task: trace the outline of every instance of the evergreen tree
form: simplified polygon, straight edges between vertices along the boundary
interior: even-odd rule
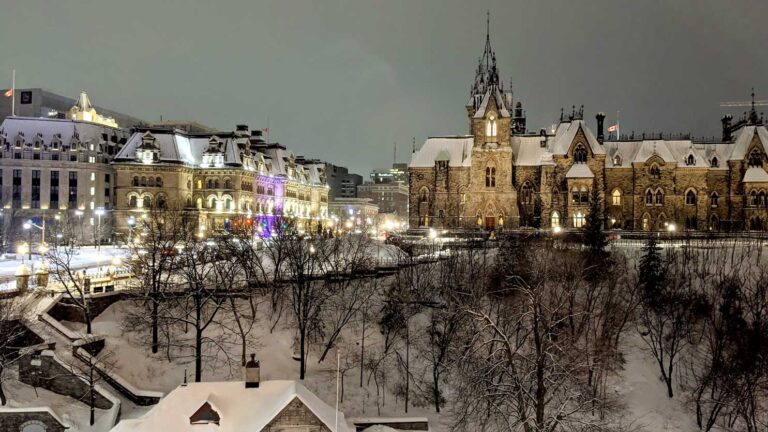
[[[603,229],[603,214],[597,184],[592,187],[589,213],[587,217],[584,235],[584,245],[588,247],[591,256],[597,258],[604,258],[607,254],[605,250],[608,243],[606,234]]]
[[[639,267],[639,283],[642,291],[644,302],[650,306],[655,307],[659,307],[662,297],[665,273],[660,252],[655,235],[650,235],[647,240],[643,248],[643,254],[640,260]]]

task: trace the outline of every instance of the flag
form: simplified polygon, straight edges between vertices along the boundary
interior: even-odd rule
[[[10,90],[7,90],[4,94],[5,97],[11,97],[13,94],[13,89],[8,89]]]
[[[618,129],[618,124],[614,124],[616,125],[609,126],[607,130],[609,132],[616,132]]]
[[[262,128],[261,131],[265,133],[268,133],[269,132],[269,128]]]

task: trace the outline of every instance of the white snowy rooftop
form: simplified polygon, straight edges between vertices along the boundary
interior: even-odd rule
[[[261,381],[259,388],[245,388],[244,382],[212,382],[192,383],[177,387],[141,418],[120,421],[111,432],[191,432],[206,431],[228,432],[261,431],[292,401],[297,397],[331,432],[351,432],[347,424],[343,413],[338,412],[338,430],[336,426],[336,411],[295,380]],[[218,425],[190,424],[190,417],[198,411],[207,402],[221,417]]]
[[[593,178],[595,177],[593,173],[587,165],[583,163],[577,163],[573,164],[566,174],[566,178]]]
[[[747,183],[754,182],[763,182],[768,183],[768,173],[761,167],[749,167],[745,173],[743,180],[743,182]]]
[[[425,168],[434,167],[435,161],[442,160],[448,160],[450,167],[467,167],[471,166],[471,155],[474,140],[472,136],[454,136],[452,137],[438,137],[428,138],[419,150],[413,153],[410,164],[410,168]]]

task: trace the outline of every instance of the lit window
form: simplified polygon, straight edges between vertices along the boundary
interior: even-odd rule
[[[560,225],[560,216],[558,212],[556,211],[555,210],[552,214],[551,219],[551,226],[552,228],[559,227]]]
[[[90,176],[90,180],[93,181],[95,181],[95,172],[91,172]]]
[[[585,224],[585,217],[584,213],[580,212],[578,212],[574,215],[573,220],[573,226],[576,228],[580,228],[584,226]]]
[[[90,195],[93,196],[95,195],[95,187],[91,186],[93,187],[90,187]]]
[[[612,193],[612,204],[615,206],[620,206],[621,204],[621,192],[617,189],[615,189]]]

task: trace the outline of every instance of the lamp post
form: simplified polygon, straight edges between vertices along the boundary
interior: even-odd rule
[[[100,207],[93,212],[96,214],[97,218],[97,228],[96,233],[97,231],[98,237],[97,250],[100,251],[101,237],[101,220],[102,214],[103,216],[105,212],[104,208]]]
[[[25,229],[27,233],[27,245],[29,245],[26,249],[28,253],[28,258],[31,262],[31,231],[32,225],[31,221],[28,221],[23,224],[24,231]]]

